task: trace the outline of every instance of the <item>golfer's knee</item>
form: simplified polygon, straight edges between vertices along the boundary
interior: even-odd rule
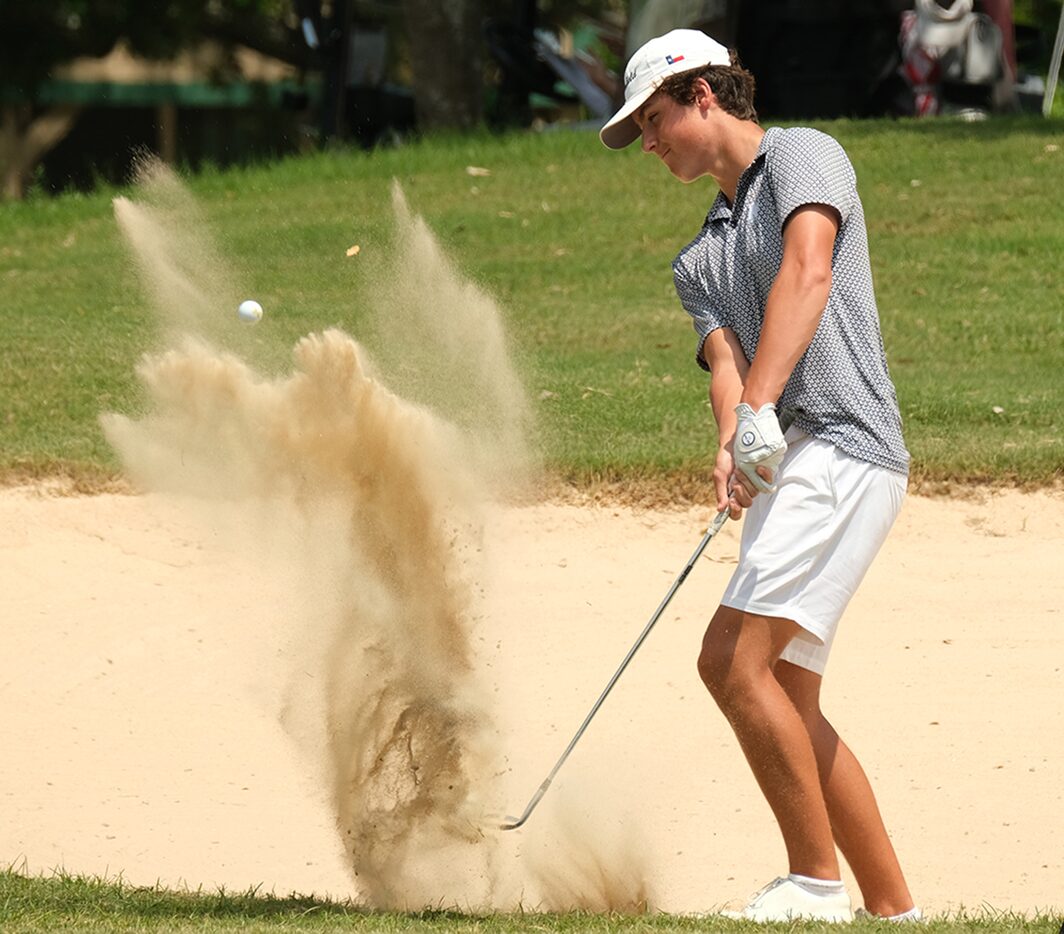
[[[724,645],[716,640],[706,638],[704,642],[697,663],[699,676],[718,705],[725,709],[733,704],[738,696],[742,695],[748,682],[742,665],[736,658],[733,646]]]

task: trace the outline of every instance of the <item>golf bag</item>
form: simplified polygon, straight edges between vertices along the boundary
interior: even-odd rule
[[[919,117],[954,111],[985,113],[992,109],[995,87],[1004,77],[1003,38],[999,29],[989,16],[973,11],[973,0],[953,0],[947,8],[934,0],[916,0],[915,9],[902,14],[900,38],[902,56],[901,71],[911,94],[911,112]]]

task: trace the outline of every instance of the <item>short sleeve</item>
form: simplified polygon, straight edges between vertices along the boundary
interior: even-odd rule
[[[695,350],[695,360],[699,367],[707,372],[711,371],[700,353],[706,338],[713,331],[727,325],[712,305],[708,291],[698,280],[697,276],[688,266],[688,257],[683,253],[673,262],[673,275],[676,292],[683,307],[690,316],[697,335],[697,342]]]
[[[773,149],[766,166],[768,179],[777,204],[781,229],[794,211],[807,204],[822,204],[835,208],[843,224],[848,219],[856,194],[856,180],[853,168],[845,152],[839,143],[829,136],[811,128],[797,128],[784,132],[780,141]]]

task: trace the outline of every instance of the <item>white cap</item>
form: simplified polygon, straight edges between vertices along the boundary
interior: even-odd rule
[[[625,103],[620,109],[602,128],[599,135],[603,143],[611,149],[622,149],[638,138],[642,132],[631,117],[658,89],[667,77],[709,65],[731,65],[731,58],[727,49],[701,31],[689,29],[675,29],[646,43],[636,51],[629,61],[624,73]]]

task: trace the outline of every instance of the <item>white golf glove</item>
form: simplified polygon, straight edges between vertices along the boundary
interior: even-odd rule
[[[748,403],[741,403],[735,407],[738,422],[733,447],[734,464],[750,481],[758,491],[766,493],[776,492],[776,475],[787,448],[776,413],[775,404],[765,403],[756,413]],[[767,483],[756,471],[756,467],[766,467],[773,473],[773,483]]]

